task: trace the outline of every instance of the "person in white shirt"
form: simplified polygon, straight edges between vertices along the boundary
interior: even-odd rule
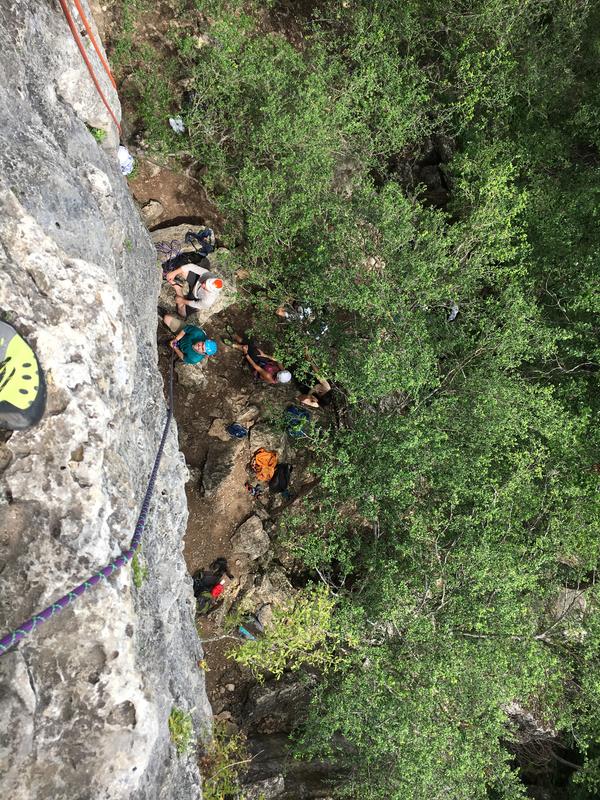
[[[194,309],[207,310],[215,303],[223,286],[223,280],[210,270],[210,263],[207,258],[203,258],[197,263],[187,262],[166,274],[166,279],[174,288],[176,295],[176,302],[178,314],[184,318],[188,315],[187,308]],[[188,284],[189,289],[187,295],[176,281],[176,277],[182,277]]]

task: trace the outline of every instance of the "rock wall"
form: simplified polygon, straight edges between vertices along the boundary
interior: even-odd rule
[[[0,21],[4,34],[0,58],[0,263],[0,312],[26,335],[38,353],[48,383],[48,408],[37,428],[0,438],[0,627],[3,634],[104,565],[129,544],[165,418],[162,381],[157,369],[156,307],[159,279],[154,250],[116,162],[117,134],[96,91],[56,0],[0,0]],[[201,797],[195,751],[178,757],[169,737],[168,718],[173,706],[191,712],[197,737],[209,730],[211,717],[197,660],[202,656],[193,621],[193,595],[181,552],[187,514],[183,485],[187,472],[179,451],[175,423],[165,450],[144,539],[142,560],[148,573],[140,588],[134,587],[131,568],[124,569],[37,630],[17,648],[0,659],[0,794],[13,800],[181,800]],[[119,114],[119,102],[86,39],[86,46],[113,110]],[[87,125],[109,132],[100,146]]]

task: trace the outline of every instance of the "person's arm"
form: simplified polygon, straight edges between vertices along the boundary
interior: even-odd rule
[[[171,340],[170,345],[176,354],[180,359],[184,359],[184,353],[179,349],[178,343],[185,335],[185,330],[182,330],[176,335],[174,339]]]
[[[181,275],[187,275],[188,269],[185,267],[180,267],[167,273],[166,278],[167,281],[173,285],[175,278]]]
[[[305,348],[305,355],[308,362],[311,366],[314,374],[318,381],[317,388],[319,384],[323,386],[323,393],[331,389],[329,382],[323,376],[319,374],[319,369],[312,358],[309,353],[308,348]],[[316,390],[312,389],[311,394]]]
[[[253,368],[261,377],[265,381],[270,384],[276,384],[277,380],[254,361],[247,352],[244,356]]]

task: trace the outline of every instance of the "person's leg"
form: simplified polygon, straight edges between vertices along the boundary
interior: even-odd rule
[[[28,428],[38,423],[44,414],[46,402],[46,385],[43,372],[35,353],[22,336],[9,324],[0,320],[0,429],[19,430]]]
[[[163,321],[166,326],[170,329],[172,333],[176,334],[180,332],[185,325],[185,320],[180,319],[172,314],[164,314]]]
[[[245,342],[248,348],[247,353],[254,361],[258,363],[261,358],[261,351],[252,340],[248,340],[250,341]]]
[[[242,336],[234,332],[231,332],[229,328],[228,331],[229,332],[233,341],[232,340],[231,346],[235,349],[239,350],[243,350],[244,345],[248,344],[248,342],[244,340]]]
[[[187,316],[187,309],[186,305],[184,301],[184,296],[183,291],[180,286],[176,285],[175,284],[174,288],[176,296],[175,300],[178,313],[184,320]]]

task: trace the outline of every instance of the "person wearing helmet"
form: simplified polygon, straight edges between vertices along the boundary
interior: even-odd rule
[[[209,339],[202,329],[193,325],[185,325],[183,321],[173,315],[165,313],[163,309],[158,309],[163,323],[177,336],[168,343],[176,355],[186,364],[196,364],[202,362],[205,357],[214,356],[218,349],[216,341]]]
[[[225,344],[230,346],[243,352],[246,360],[254,372],[255,376],[272,385],[285,384],[290,382],[292,378],[291,372],[283,367],[277,360],[262,351],[252,340],[246,339],[228,329],[232,339],[226,338],[222,339]]]
[[[204,256],[196,263],[198,254],[187,253],[177,257],[186,259],[179,266],[166,274],[166,280],[174,287],[178,314],[184,318],[188,315],[188,308],[192,309],[207,310],[215,303],[224,285],[222,279],[210,270],[210,261]],[[176,281],[177,277],[182,277],[188,284],[188,292],[187,295]]]

